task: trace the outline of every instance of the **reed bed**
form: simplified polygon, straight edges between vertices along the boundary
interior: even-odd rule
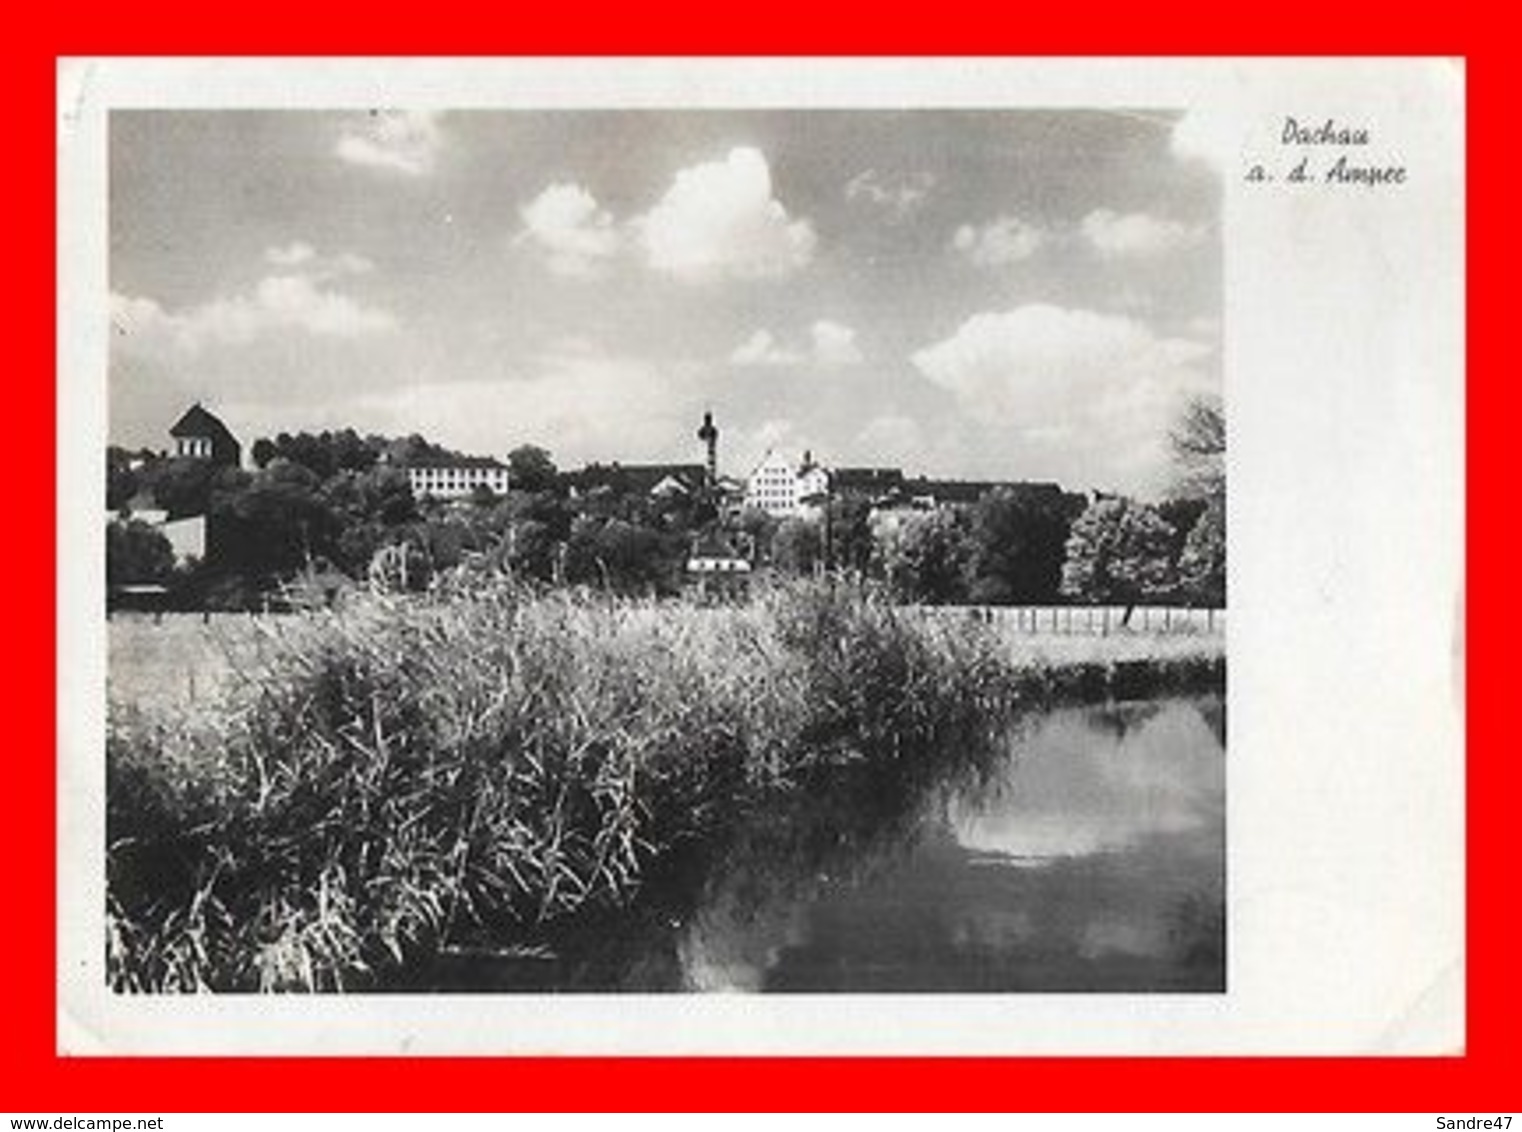
[[[274,623],[212,698],[151,711],[112,707],[107,741],[108,977],[117,991],[334,990],[386,986],[462,939],[527,947],[576,921],[603,922],[636,902],[653,867],[684,847],[700,847],[769,799],[828,787],[837,768],[916,776],[942,752],[974,749],[1024,705],[1045,699],[1103,697],[1126,685],[1125,661],[1023,662],[991,626],[915,616],[872,585],[816,580],[767,587],[745,605],[714,609],[569,591],[536,592],[501,581],[468,583],[427,597],[366,597],[343,609]],[[1207,651],[1171,659],[1168,681],[1211,681],[1220,660]]]

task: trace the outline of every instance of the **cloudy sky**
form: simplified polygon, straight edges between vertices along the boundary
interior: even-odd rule
[[[110,122],[111,440],[162,448],[167,427],[191,400],[204,401],[246,442],[275,432],[343,427],[388,434],[417,433],[472,453],[501,455],[523,442],[549,447],[559,463],[701,459],[694,432],[706,407],[721,426],[720,470],[743,476],[769,446],[839,464],[897,464],[914,474],[1055,481],[1153,494],[1167,481],[1166,432],[1184,397],[1220,388],[1220,183],[1188,144],[1188,122],[1167,111],[709,111],[380,113],[115,111]]]

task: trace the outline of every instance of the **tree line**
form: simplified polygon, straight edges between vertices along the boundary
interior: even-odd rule
[[[586,585],[628,594],[671,595],[683,589],[686,561],[696,540],[719,537],[766,569],[793,574],[836,572],[879,578],[903,601],[936,604],[1050,604],[1069,601],[1129,605],[1150,601],[1219,605],[1225,598],[1224,428],[1218,404],[1195,402],[1171,438],[1180,473],[1175,493],[1158,505],[1118,496],[1087,497],[1031,485],[995,487],[975,502],[923,509],[879,506],[864,494],[836,493],[811,517],[774,518],[754,508],[727,514],[703,491],[656,496],[610,483],[574,492],[546,449],[525,445],[508,454],[510,490],[501,497],[483,489],[456,503],[413,497],[405,467],[459,455],[421,438],[361,437],[353,431],[284,434],[254,442],[252,470],[111,448],[107,454],[107,504],[112,512],[149,497],[172,517],[207,516],[206,559],[180,568],[162,534],[128,516],[108,524],[107,581],[165,583],[186,604],[201,608],[260,608],[274,592],[316,579],[330,588],[365,581],[383,560],[402,585],[423,589],[441,572],[468,564],[549,585]]]

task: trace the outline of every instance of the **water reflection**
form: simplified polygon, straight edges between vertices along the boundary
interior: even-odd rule
[[[1053,711],[1029,721],[988,757],[959,759],[954,769],[927,758],[889,774],[864,768],[834,768],[827,788],[806,789],[740,824],[725,845],[709,845],[652,881],[634,916],[554,943],[555,958],[469,965],[441,974],[448,989],[511,990],[870,991],[1207,991],[1224,989],[1224,706],[1218,696]]]

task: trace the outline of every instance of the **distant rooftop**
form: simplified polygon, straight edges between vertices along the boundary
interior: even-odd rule
[[[188,409],[169,431],[172,437],[201,437],[213,440],[235,441],[234,436],[221,420],[197,402]]]
[[[425,458],[410,460],[405,465],[410,468],[424,469],[435,468],[507,468],[506,464],[492,456],[474,456],[458,454],[430,455]]]
[[[1044,498],[1054,502],[1060,500],[1064,494],[1060,486],[1053,482],[956,480],[952,479],[933,479],[920,476],[902,481],[902,490],[912,496],[933,496],[938,502],[967,503],[976,502],[990,492],[1003,489],[1023,498]]]
[[[702,484],[706,477],[706,468],[701,464],[624,464],[615,462],[608,464],[593,463],[575,471],[566,473],[564,478],[573,487],[581,491],[590,491],[602,487],[630,492],[647,492],[670,477],[692,489]]]
[[[902,485],[904,478],[902,470],[895,467],[842,467],[834,469],[830,472],[831,487],[835,490],[868,491],[882,491],[892,489]]]

